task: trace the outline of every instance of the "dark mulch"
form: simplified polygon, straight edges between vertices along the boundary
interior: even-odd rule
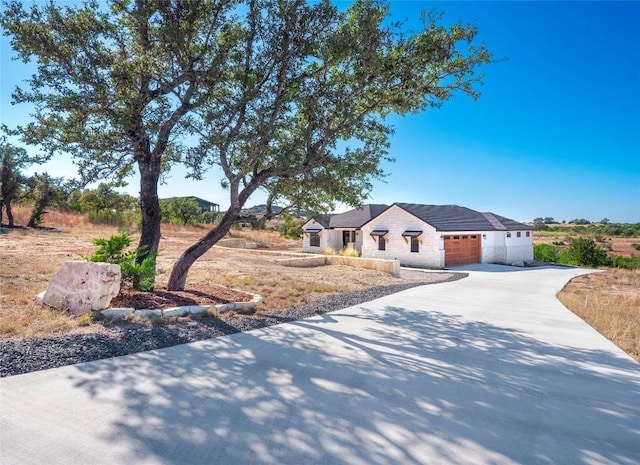
[[[129,289],[122,289],[119,294],[111,301],[110,308],[159,309],[165,309],[182,306],[203,305],[215,305],[233,302],[243,302],[250,301],[253,296],[226,288],[207,285],[195,285],[183,291],[169,291],[164,287],[158,287],[151,292],[136,291]]]

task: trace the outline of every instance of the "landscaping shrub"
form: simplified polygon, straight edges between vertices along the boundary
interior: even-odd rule
[[[130,246],[132,240],[128,232],[123,234],[110,237],[109,239],[97,238],[92,243],[100,247],[93,255],[83,257],[92,262],[98,262],[111,263],[119,265],[121,269],[121,279],[123,285],[127,284],[135,289],[145,291],[149,291],[153,290],[155,278],[155,264],[156,254],[150,255],[145,258],[138,264],[137,260],[143,252],[139,249],[131,251],[124,250]]]

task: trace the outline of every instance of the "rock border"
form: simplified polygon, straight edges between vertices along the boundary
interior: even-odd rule
[[[184,316],[188,314],[197,314],[206,312],[210,310],[215,310],[221,313],[233,310],[246,310],[255,308],[258,304],[262,303],[263,299],[261,295],[244,292],[252,296],[252,300],[245,302],[232,302],[223,304],[211,305],[198,305],[174,307],[166,309],[145,309],[123,308],[110,308],[99,310],[103,317],[115,319],[123,318],[128,315],[151,318],[154,317],[166,318],[180,316]],[[46,290],[36,295],[36,300],[42,304],[42,298]]]
[[[113,318],[122,318],[130,314],[142,317],[157,317],[166,318],[180,316],[184,316],[188,314],[198,314],[206,312],[210,310],[215,310],[221,313],[233,310],[246,310],[254,308],[263,301],[262,297],[257,294],[250,294],[253,298],[247,302],[232,302],[224,304],[210,305],[198,305],[174,307],[166,309],[145,309],[123,308],[110,308],[99,311],[104,317]]]

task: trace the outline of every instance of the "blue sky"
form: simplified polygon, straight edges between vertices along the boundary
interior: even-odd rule
[[[640,222],[640,27],[640,2],[436,2],[402,1],[391,3],[392,18],[416,22],[421,10],[436,8],[445,12],[444,22],[468,21],[478,26],[478,36],[495,56],[507,60],[484,67],[485,76],[479,101],[460,95],[445,103],[442,108],[391,120],[395,128],[390,152],[397,162],[384,166],[389,175],[385,182],[376,184],[371,194],[371,203],[409,202],[431,204],[458,204],[482,211],[489,211],[521,221],[550,216],[558,220],[580,218],[596,221],[605,218],[618,222]],[[1,99],[0,120],[9,126],[25,123],[29,108],[10,107],[10,92],[16,84],[33,70],[20,62],[12,61],[7,39],[2,37],[0,84]],[[221,173],[213,170],[203,182],[184,180],[184,170],[176,169],[159,189],[160,196],[195,195],[228,206],[228,193],[220,188]],[[54,176],[73,176],[74,169],[69,160],[59,157],[43,167]],[[264,202],[264,195],[257,194],[249,200],[248,206]],[[137,196],[137,180],[133,179],[126,191]]]

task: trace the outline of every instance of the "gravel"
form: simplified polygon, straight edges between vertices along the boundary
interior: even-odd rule
[[[0,376],[4,377],[57,367],[136,353],[247,331],[302,319],[356,305],[413,287],[460,279],[467,276],[463,273],[427,273],[403,270],[402,277],[407,283],[375,287],[356,292],[332,295],[303,306],[266,312],[254,315],[245,315],[186,317],[151,323],[121,320],[99,323],[100,327],[98,332],[87,334],[70,334],[46,338],[21,340],[11,339],[0,341]]]

